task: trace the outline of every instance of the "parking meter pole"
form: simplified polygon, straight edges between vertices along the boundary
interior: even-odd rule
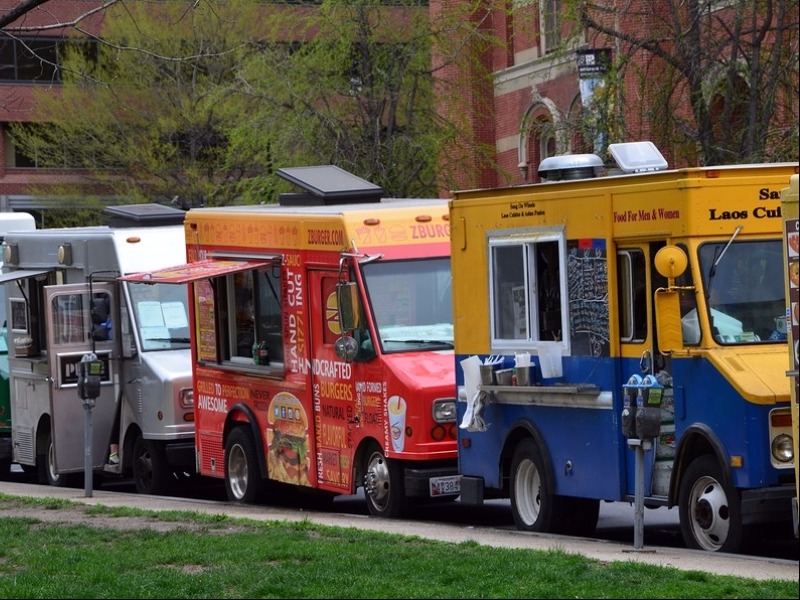
[[[634,513],[634,549],[640,551],[643,547],[644,503],[644,479],[645,475],[644,444],[648,442],[638,439],[627,439],[628,445],[634,448],[635,454],[635,480]]]
[[[84,487],[85,497],[93,497],[93,477],[92,444],[93,435],[92,406],[89,401],[84,401],[85,417],[85,433],[84,437],[85,445],[84,480],[85,484]]]
[[[653,450],[653,440],[658,436],[660,429],[662,389],[653,375],[647,375],[643,378],[634,374],[623,388],[623,410],[621,416],[622,433],[627,439],[627,445],[635,451],[634,514],[634,550],[642,550],[643,546],[645,477],[645,452]]]
[[[92,408],[94,407],[96,398],[100,395],[100,378],[103,367],[102,362],[97,360],[97,356],[93,353],[88,353],[83,356],[78,364],[78,377],[77,386],[78,396],[82,400],[85,411],[85,454],[84,467],[85,497],[92,497],[93,479],[93,464],[92,455],[93,437]]]

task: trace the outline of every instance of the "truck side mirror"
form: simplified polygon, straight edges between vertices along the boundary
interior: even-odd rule
[[[359,321],[360,309],[357,286],[355,282],[347,282],[341,281],[337,283],[336,289],[340,330],[343,333],[347,331],[351,331],[358,328],[360,324]]]
[[[685,252],[680,248],[676,246],[663,246],[656,254],[654,258],[654,263],[658,273],[669,280],[669,286],[674,285],[674,279],[681,276],[686,270],[688,265],[688,258]]]
[[[668,354],[683,347],[683,338],[681,317],[680,313],[679,292],[675,290],[657,289],[654,296],[655,306],[655,317],[659,351],[663,354]]]

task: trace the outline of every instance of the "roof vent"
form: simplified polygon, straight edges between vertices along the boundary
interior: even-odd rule
[[[277,175],[303,189],[301,193],[283,193],[279,195],[279,204],[284,205],[329,205],[350,203],[379,202],[384,190],[380,187],[353,174],[333,165],[283,168],[276,170]]]
[[[551,181],[574,180],[592,178],[596,177],[605,167],[604,163],[600,157],[594,154],[574,154],[549,157],[541,161],[538,170],[538,174],[541,178]]]
[[[625,173],[636,173],[665,170],[668,166],[667,161],[653,143],[649,141],[643,141],[639,142],[634,142],[610,144],[607,148],[621,170]]]
[[[103,212],[106,216],[108,226],[116,228],[133,227],[175,225],[183,225],[186,211],[177,208],[156,203],[146,203],[144,204],[129,204],[105,207]]]

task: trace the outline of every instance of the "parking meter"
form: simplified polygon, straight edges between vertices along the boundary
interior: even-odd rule
[[[635,416],[636,428],[636,434],[641,439],[652,439],[658,437],[660,429],[661,419],[661,407],[663,392],[663,388],[653,375],[648,375],[642,380],[641,389],[641,395],[637,397],[637,411]]]
[[[78,373],[77,388],[79,397],[87,404],[93,406],[96,399],[100,394],[100,386],[103,364],[94,353],[88,353],[82,357],[78,365]]]
[[[623,435],[627,438],[631,439],[637,437],[636,430],[636,417],[638,408],[637,397],[641,389],[642,376],[634,373],[623,387],[623,409],[621,415],[621,426]]]
[[[633,375],[623,387],[623,410],[621,416],[621,426],[623,435],[630,439],[655,439],[659,434],[661,419],[661,403],[664,389],[653,375],[648,375],[643,378],[638,375]]]

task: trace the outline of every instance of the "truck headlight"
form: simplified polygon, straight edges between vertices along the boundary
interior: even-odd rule
[[[456,403],[454,399],[443,399],[434,401],[433,406],[433,418],[436,423],[444,423],[455,422],[456,418]]]
[[[771,451],[774,458],[779,462],[784,463],[788,463],[792,461],[794,457],[793,444],[792,437],[786,434],[778,434],[773,440],[771,446]]]
[[[186,409],[193,408],[193,388],[181,388],[179,392],[179,399],[181,407]]]

